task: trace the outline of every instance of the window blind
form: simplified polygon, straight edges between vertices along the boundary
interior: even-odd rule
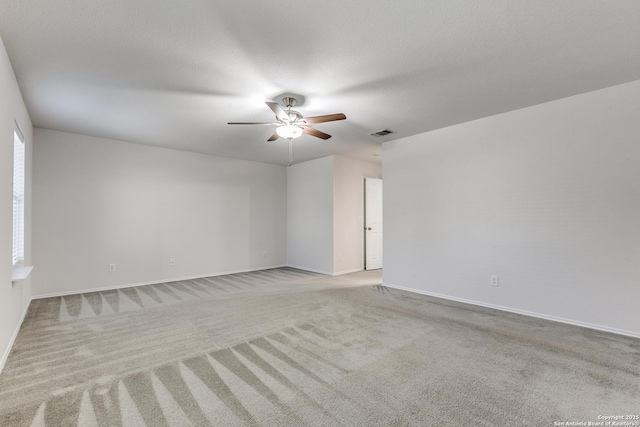
[[[12,264],[15,265],[24,259],[24,201],[25,151],[25,147],[24,140],[19,129],[14,132],[14,151],[13,174],[13,233]]]

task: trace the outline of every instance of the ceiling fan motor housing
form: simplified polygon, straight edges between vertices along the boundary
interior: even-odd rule
[[[290,119],[290,123],[293,124],[297,122],[302,120],[303,117],[302,114],[296,111],[292,110],[287,110],[286,112],[288,115]]]

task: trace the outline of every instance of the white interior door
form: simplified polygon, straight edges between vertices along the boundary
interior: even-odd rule
[[[382,203],[383,190],[382,187],[382,179],[370,178],[365,178],[365,270],[379,269],[383,267],[383,226]]]

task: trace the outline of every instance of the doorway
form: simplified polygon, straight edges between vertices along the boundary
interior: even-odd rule
[[[364,226],[365,232],[365,270],[383,269],[383,206],[382,202],[383,192],[382,179],[374,178],[365,178],[364,186],[365,198],[364,196],[365,212]]]

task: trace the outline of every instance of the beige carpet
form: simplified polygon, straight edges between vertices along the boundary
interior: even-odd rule
[[[640,340],[618,336],[393,290],[380,286],[381,272],[367,272],[331,277],[285,268],[33,301],[0,380],[0,426],[205,426],[209,425],[320,426],[502,426],[510,425],[553,426],[555,422],[597,422],[600,416],[640,414]]]

